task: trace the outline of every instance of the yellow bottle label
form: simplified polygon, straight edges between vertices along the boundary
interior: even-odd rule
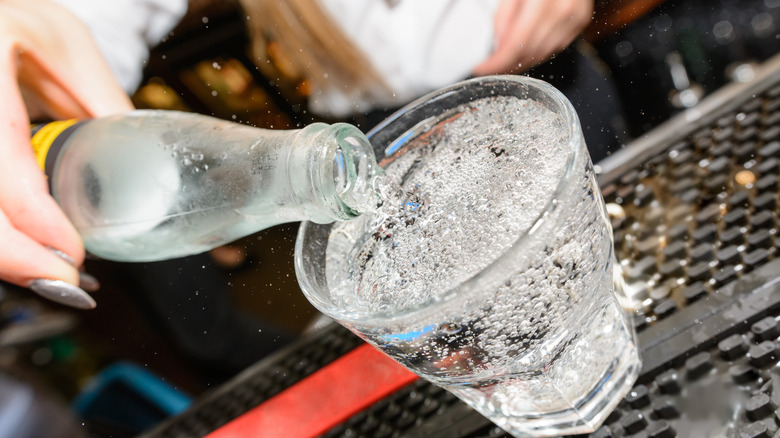
[[[41,125],[32,125],[32,132],[31,143],[37,161],[41,169],[45,171],[46,159],[55,141],[64,131],[79,122],[75,119],[70,120],[57,121]]]

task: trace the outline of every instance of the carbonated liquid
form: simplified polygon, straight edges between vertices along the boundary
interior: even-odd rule
[[[383,315],[382,324],[369,320],[351,323],[355,331],[423,377],[451,391],[517,437],[529,433],[539,436],[586,432],[598,425],[633,383],[638,371],[637,353],[614,294],[612,242],[611,231],[587,154],[572,156],[564,120],[535,101],[507,97],[481,99],[420,128],[406,152],[386,166],[387,179],[381,191],[384,200],[375,213],[333,226],[328,244],[326,271],[332,301],[347,315]],[[558,184],[566,178],[572,184]]]
[[[169,111],[136,111],[131,113],[87,121],[68,138],[52,172],[52,193],[83,238],[86,247],[92,254],[105,258],[124,261],[142,261],[159,260],[198,253],[280,223],[307,220],[322,223],[352,218],[377,201],[371,184],[378,169],[367,139],[356,128],[343,124],[328,125],[317,123],[296,131],[264,130],[194,114]]]

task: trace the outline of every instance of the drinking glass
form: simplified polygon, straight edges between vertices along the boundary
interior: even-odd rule
[[[537,202],[539,212],[528,229],[508,237],[512,243],[479,271],[455,282],[444,292],[399,308],[390,306],[365,309],[347,304],[349,297],[333,295],[341,280],[328,274],[328,263],[336,263],[338,258],[326,256],[333,224],[302,223],[296,242],[295,269],[304,294],[316,308],[425,379],[448,390],[508,432],[518,437],[539,437],[594,432],[633,385],[641,368],[633,328],[617,299],[622,287],[614,256],[612,232],[575,110],[559,90],[542,81],[520,76],[492,76],[468,80],[424,96],[388,118],[368,134],[381,166],[387,167],[440,132],[481,99],[510,96],[543,107],[556,115],[555,128],[564,139],[561,175]],[[510,183],[522,186],[533,172],[526,172]]]

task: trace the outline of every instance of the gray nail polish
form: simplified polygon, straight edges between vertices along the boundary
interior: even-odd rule
[[[82,309],[91,309],[96,307],[96,303],[92,297],[88,295],[85,291],[76,286],[60,280],[40,279],[36,279],[30,284],[29,288],[34,292],[43,297],[55,302],[77,308]]]
[[[85,272],[81,271],[79,273],[79,286],[85,290],[89,292],[95,292],[100,288],[100,284],[98,280],[93,276]],[[71,265],[75,267],[75,263],[74,259],[64,252],[55,248],[51,247],[47,247],[53,254],[57,256]]]
[[[93,276],[85,272],[79,271],[79,286],[84,290],[88,292],[93,292],[97,291],[100,287],[100,282]]]
[[[75,262],[74,259],[64,252],[58,249],[52,247],[48,247],[49,250],[57,256],[59,257],[68,263],[73,266],[75,266]]]

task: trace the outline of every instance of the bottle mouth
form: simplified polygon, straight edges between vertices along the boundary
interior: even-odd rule
[[[368,211],[372,211],[376,209],[379,200],[374,186],[377,179],[383,172],[377,164],[372,147],[363,133],[353,126],[345,124],[336,124],[333,128],[337,129],[336,138],[336,149],[333,156],[332,175],[336,193],[340,201],[346,207],[346,213],[351,216],[357,216]]]

